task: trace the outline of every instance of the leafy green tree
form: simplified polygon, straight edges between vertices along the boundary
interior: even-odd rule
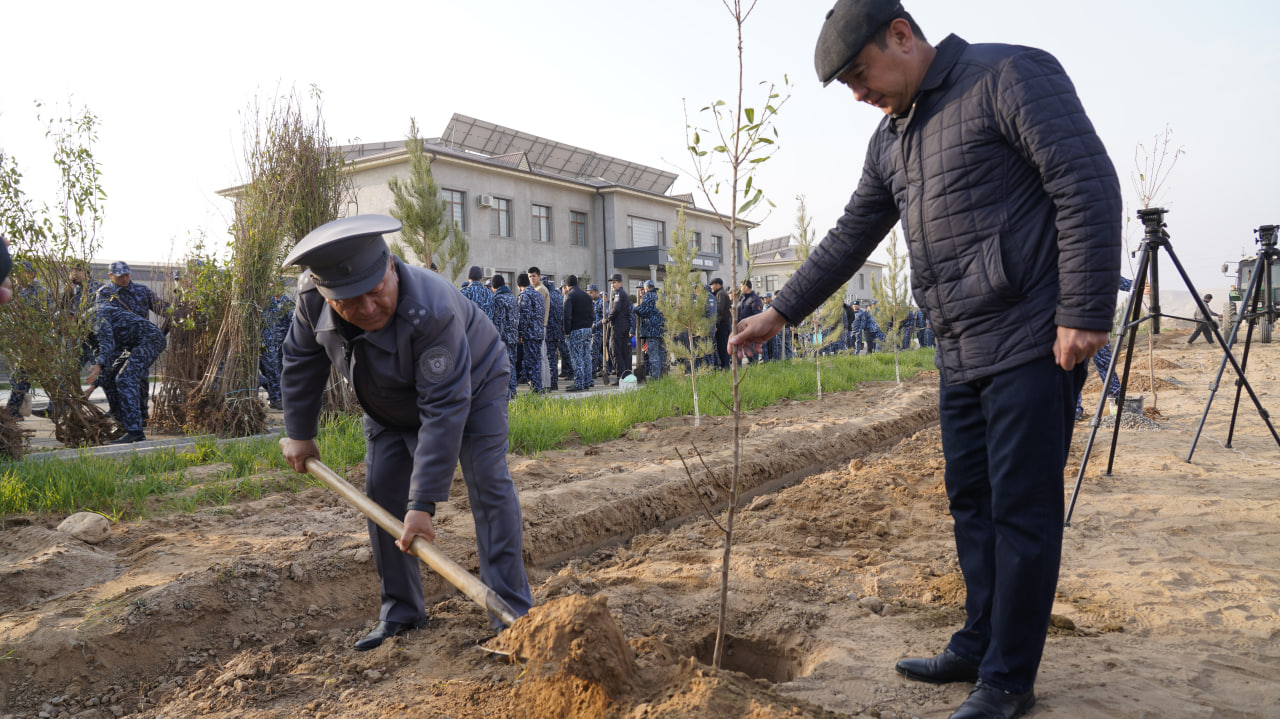
[[[410,174],[407,180],[393,175],[387,182],[394,198],[390,214],[402,223],[402,229],[397,251],[421,259],[424,267],[436,264],[438,270],[451,280],[456,279],[466,268],[469,244],[461,229],[448,218],[446,204],[440,197],[431,169],[432,160],[425,149],[425,141],[420,137],[415,118],[411,118],[405,146],[410,158]]]
[[[908,255],[895,229],[886,248],[889,259],[881,280],[872,279],[872,287],[875,303],[872,307],[872,315],[880,326],[886,330],[887,341],[893,350],[896,380],[901,385],[901,378],[899,360],[899,351],[901,344],[901,326],[912,307],[912,301],[908,276]]]
[[[60,172],[56,203],[36,203],[26,196],[21,184],[22,174],[16,158],[0,153],[0,232],[9,237],[16,264],[14,270],[16,298],[0,313],[0,346],[13,368],[19,368],[33,385],[42,387],[50,397],[49,411],[57,440],[68,446],[99,444],[109,438],[115,424],[86,398],[81,388],[81,348],[91,329],[93,296],[83,291],[73,307],[69,277],[71,264],[89,261],[100,245],[99,235],[106,196],[101,184],[101,171],[93,151],[100,120],[88,109],[68,105],[66,116],[47,119],[47,135],[55,144],[52,159]]]
[[[667,276],[663,291],[659,296],[658,305],[666,320],[666,344],[672,359],[685,362],[689,372],[694,404],[694,426],[700,426],[700,408],[697,384],[697,360],[712,351],[714,332],[714,318],[706,315],[707,290],[701,283],[701,272],[694,264],[698,249],[691,239],[684,210],[680,209],[668,252]]]

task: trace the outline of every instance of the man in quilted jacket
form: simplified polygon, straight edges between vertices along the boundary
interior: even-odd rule
[[[1122,203],[1116,173],[1062,66],[1045,51],[1020,46],[968,43],[953,35],[932,46],[898,0],[838,0],[820,31],[814,59],[820,82],[838,81],[885,114],[869,144],[858,186],[836,225],[784,287],[768,311],[739,323],[729,345],[739,355],[752,355],[787,322],[800,322],[852,276],[895,224],[901,222],[910,255],[914,301],[929,318],[936,336],[945,481],[966,588],[966,621],[939,656],[899,661],[898,672],[928,683],[973,682],[977,684],[952,719],[1022,716],[1035,702],[1033,688],[1043,649],[1059,571],[1063,515],[1063,474],[1071,439],[1075,395],[1084,381],[1086,360],[1108,342],[1119,277]]]

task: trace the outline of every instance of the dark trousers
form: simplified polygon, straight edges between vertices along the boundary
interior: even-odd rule
[[[717,324],[715,332],[715,351],[719,368],[728,369],[730,366],[730,358],[728,353],[727,344],[731,328],[729,323]]]
[[[616,374],[619,380],[626,374],[632,372],[632,350],[630,336],[625,325],[620,328],[616,325],[613,329],[613,342],[612,349]]]
[[[1206,322],[1198,322],[1195,330],[1187,341],[1188,345],[1192,343],[1199,337],[1203,335],[1207,343],[1212,343],[1215,341],[1210,324]]]
[[[522,516],[518,498],[507,464],[509,375],[504,372],[488,377],[473,396],[458,457],[466,485],[475,528],[480,579],[506,601],[519,617],[533,605],[522,556]],[[385,429],[366,417],[366,494],[398,519],[404,520],[419,432]],[[368,525],[375,563],[381,582],[380,620],[404,623],[426,616],[418,557],[400,552],[393,537],[370,521]],[[499,631],[504,625],[491,615],[491,625]]]
[[[1032,690],[1044,646],[1059,572],[1063,527],[1063,472],[1070,447],[1075,399],[1087,372],[1085,363],[1066,373],[1048,357],[972,382],[940,387],[940,410],[946,486],[953,518],[957,551],[967,590],[965,626],[950,638],[951,651],[979,664],[979,678],[997,689],[1020,693]]]

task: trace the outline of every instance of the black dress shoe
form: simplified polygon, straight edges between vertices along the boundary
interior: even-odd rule
[[[957,682],[976,682],[978,678],[978,665],[963,658],[946,648],[937,657],[900,660],[895,667],[896,671],[910,679],[938,684]]]
[[[138,442],[145,440],[145,434],[141,431],[131,431],[117,439],[109,442],[109,445],[120,445]]]
[[[1006,692],[979,682],[962,704],[951,716],[950,719],[1015,719],[1022,716],[1033,707],[1036,701],[1033,691],[1017,694]]]
[[[428,620],[424,617],[403,623],[397,622],[379,621],[373,629],[364,637],[354,644],[354,649],[358,651],[365,651],[373,649],[381,645],[386,639],[404,634],[410,631],[426,626]]]

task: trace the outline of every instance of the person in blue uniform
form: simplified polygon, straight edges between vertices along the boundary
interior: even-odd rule
[[[51,294],[37,281],[35,267],[28,261],[18,261],[15,274],[18,299],[36,313],[46,313],[52,311]],[[11,370],[11,387],[6,409],[11,416],[21,419],[21,410],[30,389],[30,380],[20,366],[14,366]]]
[[[114,261],[109,267],[108,274],[110,281],[100,286],[98,290],[99,301],[107,297],[114,298],[122,306],[147,321],[151,312],[162,318],[169,305],[158,297],[150,287],[131,281],[131,269],[125,261]],[[138,380],[139,384],[138,390],[141,401],[141,413],[144,425],[149,418],[149,402],[150,390],[149,377],[145,374]],[[122,364],[128,360],[127,356],[122,355],[116,359],[117,364]],[[112,373],[118,374],[121,368],[117,367]]]
[[[564,298],[564,330],[569,347],[568,362],[571,366],[573,385],[568,391],[577,392],[584,391],[594,386],[591,361],[592,324],[594,317],[594,309],[590,296],[579,287],[579,281],[577,275],[569,275],[566,279],[567,293]]]
[[[544,297],[548,304],[547,321],[544,338],[544,343],[547,361],[549,389],[553,391],[559,390],[559,379],[561,375],[561,362],[567,365],[570,360],[561,353],[561,345],[564,338],[563,309],[563,296],[557,288],[549,286],[544,282],[543,287],[548,291]]]
[[[286,439],[282,443],[283,456],[294,471],[305,472],[306,458],[320,456],[315,440],[325,385],[332,366],[352,385],[363,412],[366,443],[366,494],[405,524],[401,537],[393,537],[369,521],[369,532],[381,585],[381,608],[376,626],[354,645],[357,650],[373,649],[389,638],[425,625],[427,620],[418,559],[407,552],[415,537],[435,540],[433,518],[438,503],[448,500],[456,466],[461,466],[474,520],[480,579],[521,615],[533,604],[522,558],[522,519],[518,497],[507,466],[509,362],[506,349],[491,320],[439,274],[410,265],[390,254],[383,235],[400,230],[400,222],[383,215],[363,215],[331,221],[313,230],[292,249],[284,263],[308,268],[299,278],[296,315],[285,342],[282,390]],[[491,616],[493,627],[501,631],[501,620]]]
[[[489,283],[493,295],[491,303],[495,327],[505,345],[512,368],[509,383],[509,399],[515,399],[517,382],[516,361],[519,336],[518,331],[519,310],[517,300],[501,274],[494,274]]]
[[[125,434],[110,444],[126,444],[145,440],[142,404],[143,389],[153,363],[166,346],[165,336],[152,322],[139,316],[123,304],[117,295],[107,293],[99,295],[95,308],[94,330],[98,345],[93,364],[86,378],[86,384],[101,386],[108,399],[110,413],[124,428]]]
[[[648,378],[652,380],[661,378],[665,372],[666,364],[665,341],[665,317],[658,306],[658,291],[655,284],[651,279],[644,283],[644,294],[634,310],[638,320],[637,335],[641,346],[645,348],[645,364]]]
[[[545,338],[544,301],[541,293],[532,287],[528,273],[522,273],[517,276],[517,285],[519,289],[518,306],[518,342],[522,350],[519,354],[520,365],[518,374],[520,381],[528,382],[532,392],[541,394],[545,391],[543,381],[545,364],[542,359],[542,346]]]
[[[470,266],[468,276],[468,282],[461,288],[461,292],[481,309],[484,314],[492,321],[494,320],[493,297],[492,291],[483,285],[483,272],[480,266]]]
[[[291,321],[293,309],[293,299],[285,292],[281,291],[273,295],[268,301],[262,312],[262,324],[259,361],[260,386],[267,392],[269,408],[278,410],[282,408],[280,397],[280,377],[283,340]]]
[[[604,311],[604,301],[597,284],[590,284],[587,288],[587,292],[592,301],[593,310],[591,358],[592,377],[600,376],[604,370],[603,356],[604,333],[603,329]]]

